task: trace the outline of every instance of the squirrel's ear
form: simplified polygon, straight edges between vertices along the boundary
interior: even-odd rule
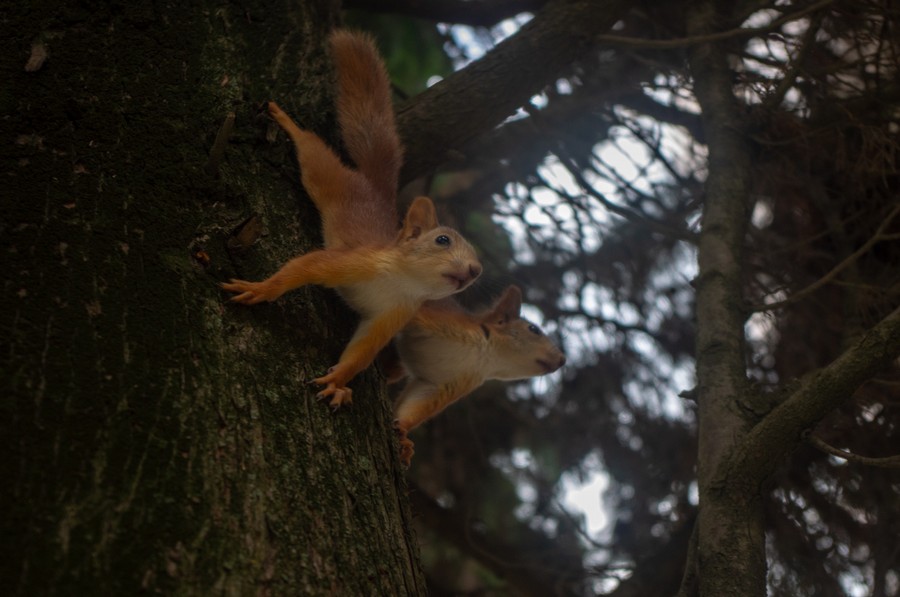
[[[522,296],[521,290],[516,285],[510,285],[503,293],[486,318],[486,322],[493,323],[504,324],[519,319],[521,310]]]
[[[436,228],[438,224],[435,208],[433,202],[427,197],[420,196],[415,198],[408,209],[401,232],[401,238],[405,239],[416,238],[422,234]]]

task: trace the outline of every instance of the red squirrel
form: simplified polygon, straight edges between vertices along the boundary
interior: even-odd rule
[[[321,214],[324,248],[293,258],[267,279],[257,283],[233,279],[221,286],[236,295],[230,300],[248,305],[274,300],[288,291],[310,283],[335,288],[362,319],[338,363],[313,381],[324,386],[317,397],[328,398],[333,409],[352,402],[352,391],[346,386],[350,379],[367,367],[386,344],[413,316],[424,301],[444,298],[469,286],[483,270],[472,247],[455,229],[439,226],[432,201],[426,197],[415,198],[407,212],[402,226],[398,231],[397,186],[403,151],[396,131],[388,74],[370,36],[337,30],[329,38],[337,75],[337,116],[346,150],[358,169],[347,168],[318,135],[298,127],[273,101],[268,104],[269,113],[294,142],[303,185]]]
[[[409,378],[394,404],[394,426],[399,436],[401,461],[408,467],[413,454],[413,443],[407,436],[408,432],[489,380],[515,380],[552,373],[566,364],[564,354],[538,327],[520,316],[522,296],[519,287],[509,286],[489,310],[471,314],[451,298],[425,303],[394,341],[400,367],[388,360],[389,382],[399,381],[406,374]]]

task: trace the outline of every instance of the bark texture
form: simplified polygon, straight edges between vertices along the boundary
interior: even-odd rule
[[[373,369],[356,380],[354,406],[335,414],[314,400],[315,389],[303,383],[335,362],[357,319],[330,291],[304,288],[270,305],[247,308],[229,305],[216,283],[229,277],[262,278],[291,256],[318,243],[318,216],[301,189],[291,146],[257,110],[262,101],[276,98],[301,124],[334,141],[330,62],[325,53],[325,33],[337,23],[337,5],[328,1],[249,3],[122,3],[98,6],[38,0],[6,7],[0,57],[5,84],[0,92],[0,166],[4,179],[0,209],[3,363],[2,471],[3,549],[0,579],[9,594],[136,594],[142,591],[184,594],[422,594],[424,590],[390,423],[390,414],[380,377]],[[251,247],[253,225],[234,239],[231,231],[253,213],[263,237]],[[234,132],[220,134],[221,162],[211,148],[231,112]]]
[[[745,492],[745,485],[723,475],[722,463],[750,428],[740,408],[753,400],[745,371],[744,330],[745,315],[742,302],[743,246],[750,213],[749,186],[750,158],[723,45],[707,42],[691,47],[689,54],[694,91],[702,110],[702,117],[709,154],[706,191],[698,249],[698,277],[696,282],[698,413],[699,418],[698,477],[700,498],[697,569],[700,595],[764,595],[766,566],[761,487]],[[686,19],[690,35],[703,36],[718,29],[720,18],[714,2],[695,2]]]

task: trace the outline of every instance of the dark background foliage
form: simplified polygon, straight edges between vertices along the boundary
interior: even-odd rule
[[[600,38],[598,45],[503,124],[475,141],[426,184],[448,214],[483,250],[488,267],[485,280],[463,298],[478,303],[512,281],[523,284],[529,302],[570,355],[563,374],[513,386],[490,384],[419,430],[411,476],[413,508],[420,515],[426,571],[435,594],[502,594],[510,584],[524,594],[604,592],[666,596],[677,593],[696,507],[696,420],[691,392],[695,346],[692,278],[696,275],[694,239],[704,198],[705,139],[687,65],[684,16],[679,4],[634,3],[620,22],[616,35],[640,38],[632,43]],[[732,28],[761,28],[755,35],[731,32],[729,65],[752,155],[752,224],[746,236],[744,298],[747,304],[747,371],[774,405],[795,380],[833,360],[855,337],[897,307],[900,291],[898,195],[896,9],[880,2],[798,3],[781,6],[760,2],[736,8],[727,22]],[[774,595],[898,594],[900,553],[896,547],[900,478],[895,470],[846,461],[806,442],[778,469],[765,498],[769,592]],[[898,428],[897,379],[887,373],[867,383],[810,431],[809,436],[865,456],[896,453]],[[439,26],[445,51],[461,65],[497,43],[529,15],[500,23],[513,9],[472,27]],[[582,513],[565,499],[574,482],[600,478],[609,482],[593,504],[608,517],[600,533],[588,534]],[[440,3],[449,13],[422,8],[420,27],[432,28],[431,20],[466,24],[470,17],[460,3]],[[381,20],[380,37],[392,37],[392,23]],[[413,3],[397,2],[397,12],[413,14]],[[775,309],[762,305],[787,300]]]

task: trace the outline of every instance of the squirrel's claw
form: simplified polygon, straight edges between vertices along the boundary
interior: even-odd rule
[[[352,389],[345,387],[338,387],[333,383],[329,383],[327,387],[319,392],[315,397],[319,400],[324,400],[330,396],[329,406],[336,411],[342,406],[352,404]]]
[[[273,301],[281,295],[272,285],[265,282],[252,282],[236,279],[232,279],[227,283],[221,283],[220,286],[224,289],[230,292],[237,293],[230,300],[241,304],[252,305],[265,301]]]
[[[342,406],[352,404],[352,390],[346,387],[347,380],[342,376],[338,370],[338,366],[334,366],[328,369],[327,374],[313,380],[311,382],[327,386],[317,394],[317,398],[321,400],[326,398],[331,397],[329,404],[335,411]]]

